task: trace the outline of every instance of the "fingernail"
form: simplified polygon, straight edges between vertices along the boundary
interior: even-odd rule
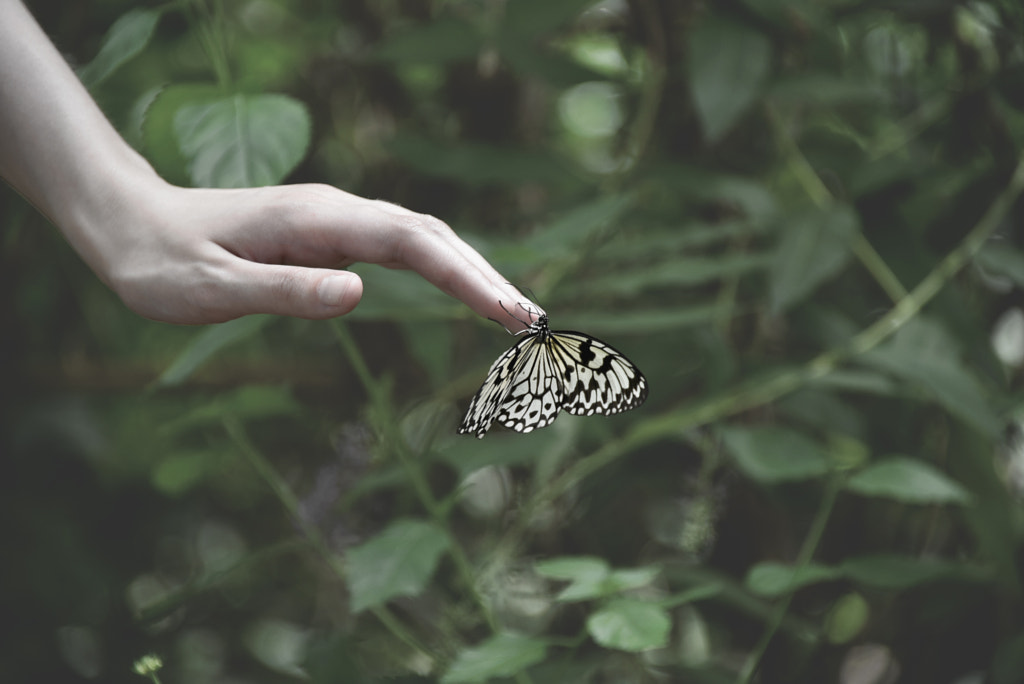
[[[318,295],[322,304],[332,307],[340,306],[343,302],[351,283],[350,277],[338,276],[329,276],[321,281],[318,287]]]

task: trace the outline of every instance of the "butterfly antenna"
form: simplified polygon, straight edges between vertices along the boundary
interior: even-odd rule
[[[517,333],[514,333],[504,326],[508,334],[517,335],[524,333],[533,324],[520,318],[511,311],[499,300],[499,304],[504,311],[512,318],[527,326],[527,328]],[[521,303],[517,303],[517,305],[529,314],[530,313]]]
[[[506,332],[511,335],[515,335],[515,334],[499,321],[495,319],[488,317],[488,321],[489,320],[495,323],[496,323],[505,329]]]

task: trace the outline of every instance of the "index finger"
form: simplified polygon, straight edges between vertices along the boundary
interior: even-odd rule
[[[441,290],[465,303],[479,315],[495,320],[513,332],[523,329],[535,319],[529,314],[522,320],[511,314],[521,304],[531,303],[529,309],[536,317],[544,312],[525,297],[480,254],[463,240],[444,222],[431,216],[417,213],[387,202],[359,198],[361,202],[346,207],[344,244],[347,255],[359,261],[414,270]]]

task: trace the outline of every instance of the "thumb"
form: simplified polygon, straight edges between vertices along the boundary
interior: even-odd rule
[[[231,288],[236,305],[246,313],[266,313],[312,319],[324,319],[348,314],[360,301],[363,289],[362,282],[357,274],[346,271],[253,263],[248,262]]]

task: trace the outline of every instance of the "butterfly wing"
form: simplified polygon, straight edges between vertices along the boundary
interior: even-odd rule
[[[528,351],[533,347],[537,335],[533,334],[523,338],[501,355],[492,365],[481,387],[471,401],[469,408],[458,430],[459,434],[474,433],[481,439],[495,419],[500,407],[504,404],[529,357]]]
[[[609,345],[588,335],[573,331],[556,331],[551,334],[548,341],[553,362],[558,369],[564,385],[564,399],[561,407],[575,415],[614,414],[640,406],[647,399],[648,383],[642,373],[629,359]]]
[[[503,425],[516,431],[525,433],[548,425],[553,422],[562,406],[564,397],[564,387],[559,369],[550,352],[549,344],[544,334],[532,337],[530,345],[524,346],[521,365],[515,373],[508,392],[504,400],[499,406],[495,419]]]
[[[576,415],[611,414],[637,407],[645,401],[648,391],[647,379],[631,361],[609,345],[588,335],[572,331],[549,332],[545,320],[543,327],[522,339],[498,358],[491,367],[483,384],[472,400],[458,433],[474,433],[481,439],[495,421],[518,432],[528,432],[551,424],[562,408]]]

